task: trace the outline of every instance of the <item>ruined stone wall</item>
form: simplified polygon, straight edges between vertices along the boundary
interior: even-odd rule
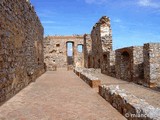
[[[100,60],[102,51],[102,47],[100,37],[100,26],[101,25],[97,24],[93,27],[93,29],[91,33],[92,45],[92,64],[93,68],[100,68]]]
[[[153,87],[160,87],[160,43],[146,43],[148,44],[144,44],[143,50],[145,51],[143,51],[144,55],[144,81],[148,86]]]
[[[135,46],[137,47],[133,47],[133,63],[132,68],[133,66],[133,72],[132,70],[133,76],[132,81],[139,84],[143,84],[144,78],[144,67],[143,63],[144,65],[143,50],[143,46]]]
[[[90,34],[85,34],[84,37],[84,67],[89,68],[93,67],[92,62],[92,56],[91,58],[92,54],[92,42]]]
[[[102,65],[101,69],[101,72],[104,74],[114,77],[115,77],[115,51],[111,51],[109,52],[103,53],[103,61],[101,67]]]
[[[136,46],[124,48],[119,49],[115,51],[112,51],[112,34],[111,30],[110,21],[108,17],[103,16],[94,26],[91,32],[91,35],[85,35],[84,38],[84,64],[86,68],[101,68],[101,72],[104,74],[128,81],[130,81],[147,86],[154,87],[160,87],[160,59],[159,61],[160,55],[160,43],[148,43],[143,45],[145,46]]]
[[[129,48],[124,48],[116,50],[116,61],[115,65],[116,71],[116,76],[118,79],[122,79],[127,81],[131,81],[132,76],[131,75],[131,69],[132,71],[131,67],[132,69],[131,65],[133,65],[133,61],[132,57],[133,59],[133,54],[132,47],[127,47]]]
[[[77,47],[79,45],[83,45],[83,36],[47,36],[49,37],[45,37],[44,42],[44,53],[45,61],[47,68],[47,70],[51,70],[52,72],[53,68],[51,66],[53,65],[54,67],[54,63],[53,62],[54,60],[58,68],[61,67],[67,67],[68,63],[67,62],[67,42],[72,42],[74,46],[73,48],[74,66],[80,67],[83,66],[84,62],[83,59],[84,55],[83,57],[83,51],[82,53],[78,52]]]
[[[30,3],[25,0],[1,0],[0,3],[0,103],[1,103],[13,96],[15,94],[23,88],[33,81],[44,72],[43,51],[43,42],[42,44],[43,36],[43,28],[33,8]]]
[[[108,17],[104,16],[97,22],[99,23],[96,23],[92,30],[91,34],[92,44],[92,53],[93,67],[96,68],[100,68],[104,66],[101,66],[103,62],[103,54],[104,52],[108,52],[112,50],[112,35],[110,23],[110,19]]]
[[[122,79],[128,81],[132,81],[138,83],[136,82],[141,83],[139,82],[143,81],[143,47],[139,46],[135,46],[137,47],[129,47],[116,50],[116,62],[115,66],[116,72],[116,77],[120,79]]]

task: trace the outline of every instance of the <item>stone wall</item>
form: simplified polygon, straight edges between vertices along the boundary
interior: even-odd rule
[[[160,43],[146,43],[148,44],[144,44],[143,50],[145,51],[143,51],[144,55],[144,79],[145,81],[144,82],[148,85],[146,86],[155,87],[159,87],[160,89]]]
[[[143,50],[143,46],[135,46],[137,47],[133,47],[133,76],[132,81],[139,84],[143,84],[144,78],[144,65]]]
[[[44,72],[43,49],[43,28],[33,8],[30,3],[25,0],[1,0],[0,3],[0,103],[4,102],[30,83],[31,82],[33,81],[38,77]]]
[[[91,88],[95,88],[99,86],[100,84],[101,86],[101,81],[96,77],[93,76],[91,72],[92,71],[87,70],[89,69],[79,68],[75,68],[74,70],[75,74],[79,76],[83,81],[84,79],[84,83],[85,81]]]
[[[115,66],[116,72],[116,77],[120,79],[122,79],[128,81],[132,81],[137,83],[137,82],[141,83],[139,82],[143,81],[143,73],[144,75],[143,70],[143,47],[139,46],[137,48],[137,46],[135,47],[129,47],[116,50],[116,62]]]
[[[111,52],[107,52],[103,53],[103,61],[101,67],[101,71],[102,73],[110,76],[115,77],[115,73],[116,75],[115,70],[115,51],[109,51]]]
[[[92,46],[92,59],[93,67],[96,68],[101,68],[101,64],[103,63],[103,54],[104,52],[108,52],[112,50],[112,35],[110,23],[110,19],[108,17],[104,16],[97,22],[99,23],[96,23],[91,32]]]
[[[89,68],[93,67],[92,66],[92,62],[91,58],[92,54],[92,42],[90,34],[85,34],[84,37],[84,67]]]
[[[112,50],[112,33],[111,29],[110,20],[108,17],[104,16],[93,26],[92,32],[91,30],[91,35],[84,35],[84,66],[87,68],[96,68],[94,69],[101,68],[101,73],[120,79],[128,81],[131,81],[145,86],[156,87],[160,88],[160,59],[159,61],[160,55],[160,43],[148,43],[143,45],[145,46],[135,46],[123,48],[113,51]]]
[[[126,120],[159,120],[160,118],[160,108],[152,106],[152,105],[145,101],[145,100],[138,97],[129,92],[128,92],[124,89],[121,88],[117,85],[100,85],[99,88],[99,94],[107,101],[116,109],[123,115],[128,119]]]
[[[77,45],[83,45],[83,36],[75,35],[77,36],[51,36],[45,37],[44,42],[44,53],[45,61],[47,68],[47,70],[54,70],[49,66],[55,66],[53,65],[56,64],[58,68],[62,67],[66,67],[67,69],[68,61],[67,63],[68,59],[70,64],[72,59],[72,58],[68,57],[67,56],[67,44],[68,42],[72,42],[73,43],[73,61],[74,61],[73,65],[77,67],[82,67],[84,63],[83,58],[84,58],[83,53],[79,52],[78,51],[77,47],[79,46]],[[54,63],[53,61],[55,61],[55,63]]]

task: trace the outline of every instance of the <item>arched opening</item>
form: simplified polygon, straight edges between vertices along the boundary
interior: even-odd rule
[[[107,55],[105,53],[103,56],[103,60],[106,61],[107,61]]]
[[[81,44],[80,43],[77,47],[77,51],[80,53],[84,52],[83,51],[83,45]]]
[[[74,42],[68,42],[66,43],[67,53],[67,65],[73,65],[74,63]]]
[[[126,51],[125,51],[121,54],[124,60],[129,60],[130,56],[128,52]]]

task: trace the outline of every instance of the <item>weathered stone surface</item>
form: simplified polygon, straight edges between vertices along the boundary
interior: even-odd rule
[[[137,83],[141,83],[139,82],[143,81],[144,76],[143,65],[143,47],[139,46],[133,46],[135,47],[131,46],[133,47],[129,47],[116,50],[116,62],[115,66],[116,72],[116,77],[120,79],[122,79],[128,81],[132,81]]]
[[[103,53],[103,61],[101,67],[101,72],[104,74],[114,77],[116,76],[115,65],[115,51],[111,51]]]
[[[57,67],[60,68],[66,67],[66,69],[68,65],[68,61],[69,59],[67,57],[67,42],[72,42],[74,47],[73,48],[73,63],[74,61],[73,65],[77,67],[82,67],[84,62],[83,61],[83,52],[78,52],[78,45],[83,45],[83,36],[75,35],[77,36],[51,36],[45,37],[44,42],[44,56],[47,69],[48,70],[52,70],[50,71],[54,70],[50,67],[51,65],[56,63]],[[52,62],[55,61],[55,63]]]
[[[159,87],[160,89],[160,43],[146,43],[148,44],[144,44],[143,50],[144,60],[144,76],[145,80],[144,82],[148,85],[146,86],[155,87]]]
[[[43,37],[43,28],[33,8],[30,3],[25,0],[1,0],[0,3],[0,103],[1,103],[13,96],[15,94],[30,83],[30,82],[35,80],[38,77],[44,72],[43,49],[43,41],[42,43]]]
[[[92,62],[91,64],[92,61],[91,58],[92,60],[92,44],[91,35],[89,34],[85,34],[84,37],[84,67],[89,68],[93,67],[92,66]]]
[[[101,83],[101,81],[96,77],[95,77],[91,71],[91,70],[83,68],[75,68],[74,71],[77,75],[89,85],[90,85],[90,87],[94,88],[99,86]]]
[[[107,75],[121,79],[139,84],[150,87],[156,88],[160,89],[160,59],[159,61],[160,55],[160,43],[148,43],[143,45],[145,46],[135,46],[123,48],[113,51],[112,48],[112,33],[111,29],[110,20],[108,17],[104,16],[94,25],[90,35],[85,33],[84,38],[84,67],[89,68],[94,68],[98,69],[100,68],[102,73]]]
[[[101,85],[99,88],[99,92],[102,97],[107,101],[111,103],[111,105],[117,109],[120,113],[124,115],[127,119],[132,120],[160,120],[160,108],[156,108],[150,105],[145,101],[142,99],[140,99],[133,95],[123,89],[120,89],[118,85],[111,85],[109,86],[105,85]]]
[[[85,35],[85,39],[84,40],[87,45],[85,45],[86,47],[84,53],[85,57],[85,61],[84,63],[89,66],[85,66],[87,67],[92,68],[102,68],[100,67],[104,68],[102,67],[103,59],[103,54],[104,52],[108,52],[112,50],[112,35],[110,23],[110,19],[108,17],[104,16],[94,25],[94,26],[91,32],[91,35]]]

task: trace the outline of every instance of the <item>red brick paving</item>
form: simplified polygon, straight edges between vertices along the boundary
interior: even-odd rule
[[[125,120],[125,118],[115,109],[99,95],[98,94],[95,90],[90,88],[90,87],[71,71],[69,71],[62,69],[57,70],[59,71],[53,72],[47,72],[37,79],[36,82],[31,84],[5,103],[0,107],[0,120]]]

